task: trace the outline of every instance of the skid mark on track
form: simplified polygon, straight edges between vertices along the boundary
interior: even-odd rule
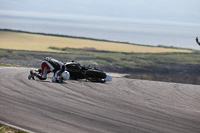
[[[130,133],[134,132],[141,133],[200,133],[200,106],[199,104],[200,86],[179,84],[140,80],[134,80],[123,78],[113,78],[112,82],[103,84],[99,83],[94,83],[83,80],[74,81],[70,80],[62,84],[52,83],[51,81],[51,77],[48,77],[47,81],[32,80],[28,80],[29,69],[0,69],[0,72],[5,75],[4,78],[0,77],[1,88],[0,91],[0,118],[14,123],[14,124],[27,129],[32,129],[36,132],[60,132],[91,133],[95,132],[100,133],[119,133],[123,132]]]

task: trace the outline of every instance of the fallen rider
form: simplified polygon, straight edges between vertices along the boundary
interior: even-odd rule
[[[52,77],[52,82],[62,83],[64,79],[65,80],[68,80],[70,77],[70,75],[68,71],[67,72],[64,64],[63,62],[62,64],[62,62],[50,57],[46,57],[42,63],[41,64],[41,69],[36,70],[32,70],[30,71],[30,75],[28,77],[29,80],[32,79],[34,80],[35,78],[33,77],[36,77],[41,80],[46,80],[47,78],[47,74],[49,74],[51,72],[55,73],[54,74],[53,79]]]

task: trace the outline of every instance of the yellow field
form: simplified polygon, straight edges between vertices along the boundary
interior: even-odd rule
[[[91,48],[98,50],[112,51],[125,52],[146,53],[152,53],[171,52],[193,52],[190,50],[175,49],[167,48],[153,47],[143,46],[133,45],[121,43],[107,42],[103,41],[99,41],[83,39],[74,38],[66,37],[61,37],[32,34],[15,32],[7,31],[0,31],[0,48],[7,49],[25,50],[44,51],[56,51],[47,48],[51,46],[63,48],[65,47],[74,48],[80,48],[84,49]]]

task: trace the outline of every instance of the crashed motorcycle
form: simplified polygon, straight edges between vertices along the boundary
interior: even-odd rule
[[[112,81],[112,77],[109,75],[108,75],[103,71],[96,68],[93,68],[89,66],[82,65],[76,62],[72,61],[73,62],[69,62],[65,63],[65,65],[67,70],[70,74],[70,79],[75,80],[81,79],[85,79],[92,82],[99,82],[104,83],[108,81]]]

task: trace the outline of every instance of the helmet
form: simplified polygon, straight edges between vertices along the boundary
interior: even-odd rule
[[[66,80],[70,78],[70,73],[68,71],[64,71],[61,75],[61,77],[64,79],[62,80]]]

